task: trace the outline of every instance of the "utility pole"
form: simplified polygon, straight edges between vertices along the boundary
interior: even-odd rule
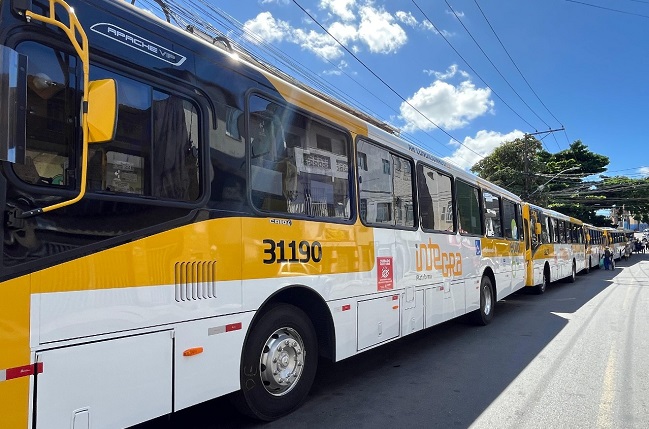
[[[524,181],[523,186],[523,190],[521,198],[526,201],[528,197],[529,189],[528,177],[529,173],[528,145],[528,139],[531,134],[525,133],[523,139],[523,175]]]
[[[524,160],[524,191],[522,197],[523,200],[527,200],[530,194],[529,191],[530,187],[529,178],[530,175],[529,170],[529,138],[536,135],[542,134],[546,134],[566,130],[563,126],[558,129],[550,129],[546,131],[538,131],[531,133],[524,133],[524,148],[523,152]]]

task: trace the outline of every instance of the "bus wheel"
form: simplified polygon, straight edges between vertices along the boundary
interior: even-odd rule
[[[574,283],[576,280],[576,264],[573,260],[572,268],[572,272],[571,275],[568,279],[568,280],[570,283]]]
[[[300,406],[306,398],[315,377],[318,359],[317,340],[313,326],[307,315],[297,307],[286,304],[280,304],[266,312],[253,327],[244,346],[240,374],[241,390],[234,395],[234,403],[241,412],[259,420],[271,421],[290,413]]]
[[[493,318],[495,307],[495,297],[491,280],[488,276],[483,276],[480,286],[480,308],[472,313],[472,320],[475,324],[482,325],[486,325],[490,323]]]
[[[539,295],[543,294],[546,290],[550,282],[549,275],[548,271],[544,271],[542,282],[542,283],[535,286],[534,287],[534,292]]]

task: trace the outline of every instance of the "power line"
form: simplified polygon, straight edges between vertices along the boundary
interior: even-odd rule
[[[541,104],[546,110],[555,120],[555,121],[561,125],[561,128],[564,128],[562,122],[552,113],[533,88],[520,69],[496,32],[491,23],[477,1],[478,0],[473,0],[491,30],[503,49],[514,66],[530,90]],[[568,139],[568,144],[570,143]],[[567,139],[567,132],[566,137]]]
[[[536,131],[538,129],[531,124],[526,120],[505,101],[480,75],[468,62],[450,42],[431,20],[415,1],[416,0],[411,0],[414,5],[439,34],[453,50],[465,63],[474,73],[493,93],[496,97],[502,101],[505,106],[506,106],[524,122],[531,128]]]
[[[649,16],[641,14],[620,10],[606,7],[583,2],[574,0],[565,0],[565,1],[591,7],[610,11],[636,16],[644,18],[649,18]]]
[[[297,6],[324,31],[331,37],[350,55],[385,86],[394,94],[429,122],[440,130],[454,141],[473,153],[478,155],[482,160],[483,156],[460,141],[443,128],[430,119],[414,106],[404,97],[400,94],[390,85],[376,73],[351,51],[334,36],[314,17],[295,0],[293,1]]]
[[[192,6],[192,11],[172,0],[164,3],[160,0],[139,0],[143,4],[149,6],[152,10],[156,9],[155,5],[161,7],[167,21],[174,21],[178,27],[184,30],[189,30],[190,26],[204,33],[204,37],[211,37],[209,33],[212,32],[224,38],[226,33],[215,28],[206,18],[216,23],[228,32],[228,38],[239,33],[246,37],[239,36],[238,40],[243,43],[236,48],[248,55],[252,52],[256,52],[262,57],[259,52],[265,53],[276,59],[281,63],[318,87],[324,88],[324,91],[337,96],[351,105],[366,107],[352,97],[348,97],[321,78],[314,72],[305,67],[301,67],[295,60],[255,34],[245,29],[242,23],[221,9],[214,6],[205,0],[197,0],[208,9],[190,0],[186,1],[187,5]],[[400,113],[342,69],[334,64],[329,59],[323,58],[330,64],[337,68],[349,78],[395,113]],[[405,132],[400,132],[401,137],[407,141],[417,146],[424,147],[440,158],[445,157],[433,149],[429,143],[425,143],[419,140]],[[446,148],[436,137],[422,129],[423,133],[442,146]],[[245,37],[251,40],[253,45],[246,43]],[[450,159],[446,161],[455,165]],[[244,44],[248,48],[242,49]],[[191,33],[196,33],[192,29]]]
[[[285,58],[291,59],[290,63],[283,63],[303,76],[304,76],[303,67],[294,65],[297,63],[281,50],[277,49],[271,44],[265,41],[252,32],[245,30],[244,26],[240,22],[230,15],[226,13],[221,9],[216,8],[204,0],[198,0],[234,25],[236,29],[254,39],[261,45],[266,46],[270,54],[280,59]],[[365,86],[339,66],[335,64],[327,58],[322,58],[336,68],[348,78],[389,109],[398,114],[401,113]],[[342,93],[335,87],[327,84],[329,93],[334,94],[342,100],[346,100],[350,104],[370,112],[375,116],[379,116],[364,104],[344,93]],[[405,132],[401,132],[400,135],[409,141],[422,147],[426,147],[434,154],[440,157],[444,156],[435,151],[430,144],[424,143],[415,139],[414,136],[410,136]],[[437,143],[446,148],[446,145],[439,141],[436,137],[424,130],[421,131]],[[311,70],[304,68],[312,74],[317,75]]]
[[[511,89],[531,112],[549,128],[551,128],[549,124],[542,118],[532,108],[522,97],[511,84],[496,65],[491,59],[473,35],[462,21],[453,8],[447,0],[445,0],[446,5],[447,5],[453,14],[468,34],[485,57]]]

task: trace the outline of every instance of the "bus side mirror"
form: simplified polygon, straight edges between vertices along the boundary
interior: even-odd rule
[[[102,79],[104,80],[91,81],[89,85],[88,98],[88,111],[87,118],[89,134],[88,137],[88,143],[101,143],[113,140],[116,131],[117,115],[117,92],[116,81],[113,79]]]
[[[540,223],[536,223],[535,226],[535,234],[537,235],[541,235],[542,231],[542,228]]]

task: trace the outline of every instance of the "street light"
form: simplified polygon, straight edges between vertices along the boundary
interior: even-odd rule
[[[556,174],[543,184],[538,186],[537,189],[532,192],[528,197],[534,194],[539,191],[543,190],[545,186],[560,175],[569,171],[573,171],[578,169],[581,167],[575,166],[568,168]]]

